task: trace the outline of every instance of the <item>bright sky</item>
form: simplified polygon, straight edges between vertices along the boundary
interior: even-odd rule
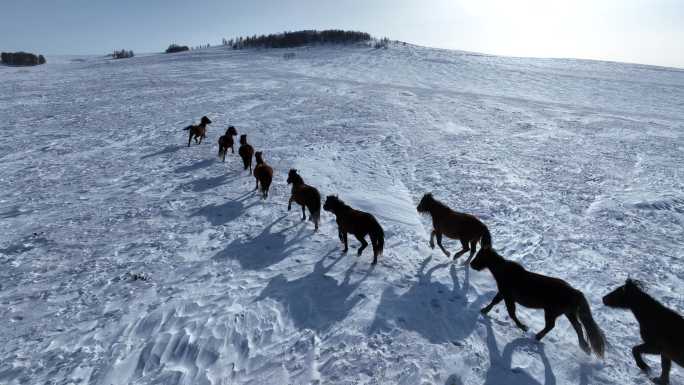
[[[46,54],[103,54],[119,48],[131,49],[137,52],[160,52],[172,42],[191,45],[219,43],[222,37],[278,32],[286,30],[335,28],[361,30],[375,35],[422,45],[513,56],[564,57],[596,59],[644,63],[684,68],[684,0],[346,0],[95,0],[0,0],[0,51],[23,50]]]

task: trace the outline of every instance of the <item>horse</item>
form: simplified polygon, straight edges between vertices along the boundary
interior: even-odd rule
[[[272,182],[273,174],[273,169],[268,165],[267,165],[263,159],[263,155],[261,151],[255,153],[256,163],[253,174],[256,180],[256,185],[255,190],[259,189],[259,184],[261,184],[262,199],[267,199],[269,189]]]
[[[669,377],[672,361],[684,368],[684,318],[672,310],[663,305],[649,295],[640,287],[640,283],[631,279],[627,279],[625,284],[603,297],[603,304],[609,307],[627,309],[631,310],[638,322],[643,343],[632,348],[632,353],[637,365],[642,370],[648,372],[651,368],[643,361],[642,354],[653,354],[661,356],[661,376],[651,380],[658,384],[669,384]]]
[[[244,166],[244,170],[247,170],[249,167],[250,175],[252,174],[252,157],[254,153],[253,147],[247,143],[247,135],[243,133],[240,137],[240,142],[241,146],[239,148],[238,152],[243,161]]]
[[[189,125],[182,130],[189,130],[188,148],[189,147],[194,136],[196,144],[201,144],[202,139],[206,137],[206,125],[213,123],[207,116],[203,116],[199,125]],[[198,140],[199,137],[199,142]]]
[[[560,315],[565,315],[577,334],[580,347],[589,355],[592,351],[599,357],[603,357],[606,341],[602,332],[594,320],[588,303],[582,292],[574,288],[563,280],[534,273],[527,271],[518,263],[506,260],[490,247],[479,250],[475,258],[471,263],[471,267],[478,271],[488,268],[494,277],[497,285],[498,291],[491,303],[482,309],[481,313],[485,315],[497,304],[504,300],[509,315],[518,327],[524,331],[528,329],[516,316],[516,303],[528,308],[543,309],[545,313],[545,327],[534,336],[539,341],[554,328],[556,320]],[[583,326],[590,344],[584,339]]]
[[[287,183],[292,184],[291,195],[288,204],[288,211],[291,211],[291,205],[293,201],[300,205],[302,209],[302,221],[306,220],[305,208],[308,208],[310,213],[310,218],[314,223],[315,227],[315,231],[317,231],[319,226],[321,203],[321,198],[317,189],[304,183],[302,177],[298,174],[296,169],[290,169],[288,174]]]
[[[430,192],[423,196],[417,207],[418,213],[430,213],[433,223],[433,230],[431,233],[429,244],[433,250],[435,246],[433,238],[437,237],[437,244],[447,257],[450,257],[450,253],[446,250],[442,244],[442,234],[449,238],[460,240],[463,249],[453,255],[453,260],[455,260],[463,254],[470,251],[470,255],[466,263],[467,264],[471,261],[476,250],[477,243],[479,240],[482,248],[491,248],[491,235],[486,225],[474,216],[469,214],[456,212],[434,198]]]
[[[234,153],[234,146],[233,148],[234,143],[233,136],[237,136],[238,134],[234,126],[229,126],[225,134],[218,139],[219,150],[218,151],[218,157],[222,159],[225,163],[225,156],[229,147],[232,153]]]
[[[355,236],[361,244],[357,252],[357,256],[360,256],[368,244],[364,238],[369,234],[372,245],[374,256],[372,264],[376,265],[378,256],[382,255],[384,246],[384,231],[374,216],[368,213],[354,209],[347,205],[336,196],[327,196],[323,209],[334,214],[338,225],[338,233],[340,241],[344,244],[343,254],[348,251],[348,243],[347,234],[350,233]]]

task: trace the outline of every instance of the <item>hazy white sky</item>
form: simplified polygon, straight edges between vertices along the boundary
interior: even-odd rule
[[[247,34],[279,32],[284,30],[337,28],[362,30],[372,34],[423,45],[506,55],[522,56],[587,58],[684,67],[684,0],[418,0],[246,0],[240,1],[212,0],[0,0],[0,50],[24,50],[50,54],[102,54],[118,47],[141,52],[159,52],[172,42],[194,45],[220,42],[221,38]]]

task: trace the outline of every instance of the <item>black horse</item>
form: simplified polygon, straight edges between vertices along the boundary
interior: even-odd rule
[[[368,242],[364,239],[366,235],[370,235],[374,256],[372,264],[376,265],[378,256],[382,254],[384,246],[384,232],[381,226],[373,215],[362,211],[353,209],[335,196],[328,196],[324,204],[323,209],[333,213],[336,217],[336,221],[338,225],[338,233],[340,241],[344,244],[344,252],[348,252],[348,243],[347,234],[350,233],[354,235],[361,244],[357,252],[357,256],[361,255],[364,249],[368,246]]]
[[[640,325],[640,333],[644,343],[633,347],[632,352],[638,367],[644,371],[649,371],[650,367],[646,364],[641,356],[643,354],[651,354],[660,355],[662,369],[661,376],[652,380],[658,384],[669,384],[669,375],[672,361],[684,367],[684,318],[672,310],[663,305],[643,291],[638,282],[628,279],[625,284],[603,297],[603,302],[606,306],[631,310]]]
[[[589,305],[583,294],[563,280],[534,273],[527,271],[518,263],[506,260],[492,249],[484,248],[479,250],[475,258],[471,263],[471,268],[480,271],[487,267],[494,277],[499,291],[490,304],[481,310],[482,314],[487,314],[495,305],[504,300],[509,315],[520,329],[527,332],[527,327],[516,317],[516,303],[529,308],[543,309],[545,313],[545,328],[536,334],[536,339],[540,340],[550,331],[554,328],[556,320],[560,315],[565,315],[577,333],[580,347],[587,353],[594,352],[597,356],[602,357],[605,349],[605,337],[593,319]],[[591,346],[585,341],[582,325],[585,330]]]

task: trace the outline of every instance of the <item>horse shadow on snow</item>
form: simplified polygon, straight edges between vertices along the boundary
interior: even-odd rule
[[[355,269],[356,260],[346,272],[341,282],[327,274],[334,265],[344,257],[340,256],[326,267],[325,260],[337,250],[333,250],[316,263],[312,272],[305,276],[290,281],[282,274],[271,279],[268,284],[255,301],[270,298],[280,303],[286,310],[288,316],[298,329],[310,329],[318,332],[328,330],[330,326],[347,318],[349,313],[365,296],[353,294],[373,270],[372,266],[366,271],[363,277],[352,282],[351,277]]]
[[[230,259],[237,260],[243,269],[252,270],[260,270],[280,262],[301,249],[298,244],[309,235],[304,226],[299,223],[274,231],[274,226],[287,217],[287,215],[283,215],[264,228],[262,232],[255,237],[247,239],[240,238],[233,241],[222,251],[215,255],[213,259],[219,261]],[[240,206],[231,206],[232,202],[228,202],[225,207],[227,216],[218,216],[214,217],[206,211],[203,213],[208,215],[209,221],[224,223],[239,215],[245,209]],[[296,234],[290,238],[286,236],[290,230],[298,226],[300,227]]]
[[[377,309],[375,318],[370,328],[370,334],[399,328],[416,332],[432,343],[450,342],[460,347],[460,341],[469,336],[475,328],[480,314],[479,310],[485,299],[481,297],[469,304],[466,295],[469,285],[469,270],[465,269],[465,276],[463,284],[459,283],[456,266],[451,262],[433,266],[426,271],[427,266],[431,260],[431,256],[422,262],[417,275],[419,281],[403,294],[399,294],[391,287],[386,288],[382,295]],[[453,283],[453,287],[432,280],[432,276],[435,271],[450,265],[450,273]]]

